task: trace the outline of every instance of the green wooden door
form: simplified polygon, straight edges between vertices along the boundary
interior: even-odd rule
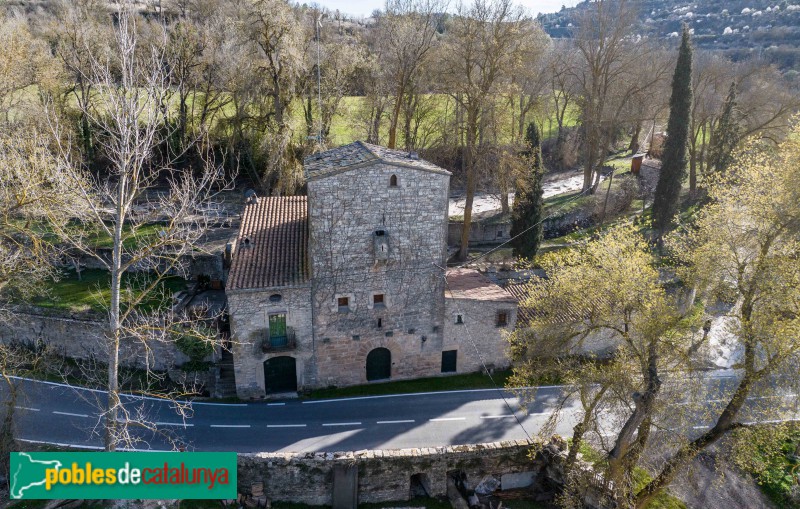
[[[391,354],[389,350],[385,348],[376,348],[368,354],[366,362],[366,372],[368,381],[376,380],[389,379],[391,376]]]
[[[288,340],[286,322],[286,315],[284,314],[269,315],[269,333],[270,345],[273,347],[282,347],[287,345]]]
[[[269,359],[264,362],[265,385],[267,393],[297,392],[297,387],[296,364],[295,358],[287,356],[281,356]]]

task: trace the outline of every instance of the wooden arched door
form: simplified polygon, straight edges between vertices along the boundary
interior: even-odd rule
[[[366,361],[366,373],[368,381],[387,379],[391,378],[391,352],[385,348],[376,348],[369,352]]]

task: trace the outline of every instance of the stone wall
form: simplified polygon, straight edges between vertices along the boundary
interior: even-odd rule
[[[430,497],[445,497],[447,493],[448,477],[456,477],[463,482],[464,491],[473,493],[480,483],[503,490],[525,488],[539,501],[552,501],[564,484],[564,462],[566,458],[566,442],[555,437],[550,443],[522,440],[480,444],[397,450],[367,450],[352,452],[322,453],[263,453],[238,455],[238,490],[247,498],[255,485],[258,495],[273,501],[287,501],[317,506],[331,505],[334,480],[334,469],[343,467],[357,467],[357,500],[359,504],[404,501],[411,499],[411,477],[417,475]],[[586,507],[602,507],[602,488],[596,487],[590,482],[581,495]],[[589,466],[579,460],[577,469],[593,475]]]
[[[386,450],[331,453],[276,453],[238,454],[238,480],[240,493],[248,493],[252,484],[264,482],[264,495],[275,501],[288,501],[312,505],[331,505],[332,498],[333,472],[335,465],[357,464],[358,468],[358,503],[366,503],[409,500],[411,475],[425,474],[430,497],[446,496],[447,472],[461,471],[466,475],[467,483],[478,484],[487,474],[500,478],[503,474],[532,471],[534,467],[529,455],[535,443],[519,440],[485,444],[397,450]]]
[[[270,389],[265,381],[264,362],[271,358],[279,356],[289,356],[295,358],[298,389],[317,387],[314,357],[314,340],[312,328],[310,286],[268,289],[227,291],[228,308],[231,321],[231,332],[236,383],[238,397],[242,399],[258,399],[266,397]],[[295,347],[265,353],[262,349],[263,342],[269,338],[268,318],[269,314],[286,314],[286,326],[294,333]]]
[[[469,241],[469,246],[477,246],[484,245],[499,244],[510,240],[511,223],[507,215],[498,214],[499,217],[491,217],[472,222],[470,230]],[[460,245],[463,226],[463,221],[451,221],[448,225],[448,245],[456,247]]]
[[[101,359],[108,354],[103,340],[104,322],[96,320],[63,316],[44,310],[37,312],[35,307],[22,312],[16,312],[13,319],[0,328],[0,342],[7,343],[13,342],[32,345],[42,343],[47,345],[59,354],[76,359],[87,359],[94,356]],[[180,365],[189,360],[187,356],[182,353],[171,343],[156,341],[149,342],[147,350],[140,342],[133,340],[123,341],[120,350],[120,361],[123,366],[153,369],[163,371],[176,365]]]
[[[370,166],[310,180],[308,185],[314,328],[319,385],[351,385],[367,382],[366,358],[374,348],[387,348],[391,353],[391,379],[437,375],[442,348],[444,307],[444,282],[442,270],[446,257],[446,242],[449,175],[422,170],[377,163]],[[339,309],[338,298],[348,298],[348,306]],[[374,304],[375,294],[383,295],[383,303]],[[397,175],[397,186],[390,186],[391,175]]]
[[[489,369],[502,369],[511,365],[507,350],[508,345],[505,338],[507,334],[514,330],[517,316],[517,303],[479,300],[446,298],[446,315],[443,350],[457,350],[457,372],[464,373],[482,370],[484,362]],[[507,326],[498,326],[495,317],[501,311],[508,313]],[[462,316],[462,323],[458,323],[458,315]],[[476,353],[476,346],[480,354],[480,358]]]
[[[202,275],[208,276],[212,279],[224,280],[225,274],[223,267],[223,252],[209,253],[194,252],[190,255],[182,256],[177,266],[182,269],[169,270],[169,274],[174,275],[190,280],[195,280]],[[77,257],[77,261],[83,269],[98,269],[107,270],[107,266],[97,259],[97,255],[110,264],[112,249],[101,248],[95,250],[95,255],[82,254]],[[129,272],[151,271],[152,267],[148,265],[138,265],[134,264]],[[64,266],[71,271],[74,266],[71,260]],[[123,261],[127,261],[129,257],[123,257]]]

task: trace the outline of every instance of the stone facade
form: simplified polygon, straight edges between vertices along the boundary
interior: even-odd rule
[[[271,358],[289,355],[295,359],[297,383],[298,389],[315,386],[314,347],[314,337],[312,331],[310,285],[296,287],[283,287],[259,290],[240,290],[227,292],[228,308],[231,321],[232,349],[235,361],[234,366],[238,397],[242,399],[264,398],[268,391],[265,382],[264,363]],[[294,341],[294,348],[290,343],[287,348],[264,351],[263,345],[269,341],[268,316],[283,313],[286,317],[286,324]]]
[[[349,385],[367,382],[366,357],[374,348],[387,348],[391,353],[391,378],[396,379],[435,375],[439,372],[444,306],[444,282],[442,270],[446,260],[446,247],[443,241],[446,234],[449,175],[379,163],[371,166],[310,180],[308,186],[314,317],[314,333],[319,340],[318,353],[319,385]],[[346,298],[348,306],[339,306],[339,298]]]
[[[487,369],[503,369],[510,366],[505,335],[513,331],[517,316],[517,302],[495,302],[482,300],[446,298],[446,320],[444,330],[444,338],[443,351],[457,350],[457,373],[475,372],[483,369],[485,364]],[[506,313],[504,326],[497,318]],[[476,349],[481,353],[479,357],[476,353]]]
[[[513,327],[515,302],[508,293],[486,281],[506,302],[484,305],[469,302],[477,297],[468,295],[458,305],[465,305],[489,357],[477,356],[455,329],[446,340],[445,331],[449,320],[445,295],[445,270],[447,250],[449,172],[408,154],[357,142],[306,159],[307,197],[272,197],[256,199],[246,206],[227,288],[238,397],[248,399],[262,398],[287,385],[286,376],[296,379],[296,389],[354,385],[378,380],[428,377],[450,372],[442,352],[458,349],[457,372],[478,371],[484,362],[498,367],[506,365],[502,328],[495,327],[496,308],[508,309],[508,327]],[[269,336],[270,315],[280,315],[296,341],[280,351],[266,351],[261,347]],[[274,363],[294,364],[295,374],[276,376]]]

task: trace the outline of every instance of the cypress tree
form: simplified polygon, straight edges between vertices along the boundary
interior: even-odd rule
[[[711,171],[724,172],[731,163],[733,158],[732,154],[740,139],[740,133],[739,126],[735,117],[736,109],[736,94],[735,83],[732,83],[730,87],[729,92],[723,105],[723,111],[717,126],[711,137],[710,143],[708,167]]]
[[[530,163],[529,168],[518,182],[511,215],[512,224],[510,233],[513,239],[514,254],[519,257],[532,258],[536,253],[542,238],[542,228],[541,219],[543,208],[543,197],[542,181],[544,170],[541,148],[540,135],[535,123],[531,122],[527,128],[525,137],[528,148],[525,154]]]
[[[656,189],[652,210],[654,226],[660,235],[666,231],[678,209],[681,186],[686,174],[687,160],[687,148],[692,100],[691,80],[692,76],[692,52],[688,27],[684,25],[681,45],[673,78],[670,102],[670,112],[667,128],[667,137],[662,158],[662,165]]]

